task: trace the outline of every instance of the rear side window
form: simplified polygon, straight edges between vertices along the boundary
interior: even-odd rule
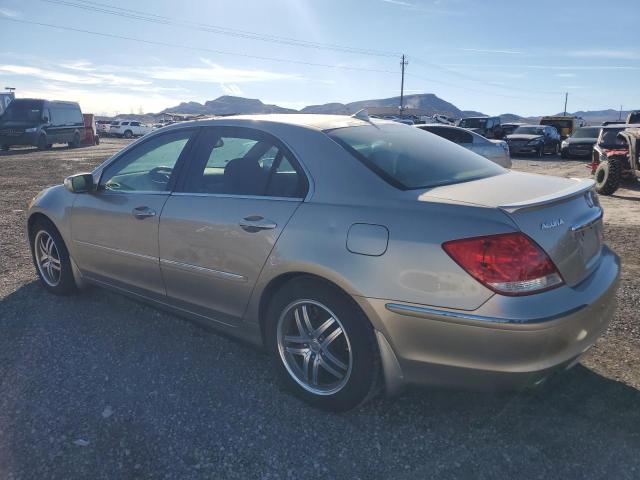
[[[259,196],[303,198],[307,190],[306,177],[287,149],[271,136],[253,129],[237,127],[208,127],[203,130],[194,153],[192,164],[187,176],[183,190],[188,193],[201,193],[246,196]]]
[[[339,144],[360,161],[386,181],[397,188],[405,190],[426,188],[478,179],[505,173],[503,168],[480,156],[449,141],[425,134],[416,128],[392,124],[378,124],[362,126],[340,128],[324,131],[327,135]]]

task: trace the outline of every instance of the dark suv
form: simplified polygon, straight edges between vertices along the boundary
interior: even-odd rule
[[[500,117],[467,117],[461,119],[458,125],[459,127],[468,129],[485,137],[491,139],[501,139],[503,136]]]
[[[70,148],[78,147],[85,132],[83,115],[78,104],[73,102],[50,101],[41,99],[14,99],[0,117],[0,148],[7,151],[11,146],[24,145],[31,145],[43,150],[50,148],[54,143],[67,143]]]

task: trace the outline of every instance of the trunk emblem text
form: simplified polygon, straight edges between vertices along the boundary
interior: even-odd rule
[[[546,230],[556,228],[562,225],[565,223],[563,219],[559,218],[560,219],[550,220],[552,221],[543,222],[541,225],[541,230]]]

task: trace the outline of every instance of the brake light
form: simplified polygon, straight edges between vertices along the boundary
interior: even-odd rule
[[[523,233],[517,232],[464,239],[445,242],[442,246],[446,253],[467,272],[481,283],[497,293],[514,296],[531,294],[557,287],[563,283],[562,277],[549,257],[536,243]]]

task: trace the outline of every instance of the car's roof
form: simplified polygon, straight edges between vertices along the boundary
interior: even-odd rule
[[[303,114],[256,114],[254,115],[237,115],[184,122],[179,122],[171,126],[174,128],[197,125],[202,126],[228,125],[229,124],[237,125],[246,124],[248,126],[257,122],[264,122],[285,124],[319,130],[325,130],[342,127],[367,125],[372,123],[377,124],[391,124],[396,122],[371,117],[369,122],[354,117],[343,115]]]

